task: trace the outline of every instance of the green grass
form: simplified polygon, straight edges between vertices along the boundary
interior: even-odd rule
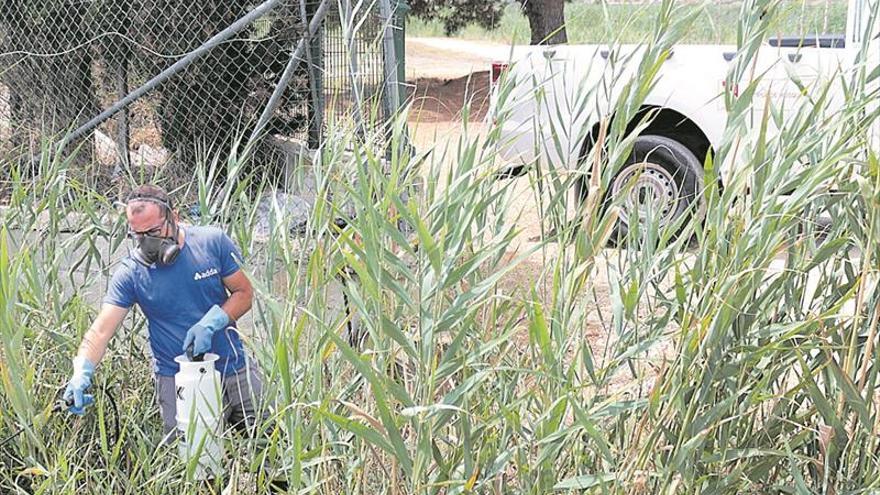
[[[575,44],[590,44],[607,43],[618,37],[621,43],[642,42],[653,27],[661,4],[601,4],[572,2],[566,4],[566,26],[569,42]],[[845,29],[847,3],[839,0],[832,0],[827,3],[788,1],[782,3],[783,14],[779,17],[771,31],[775,35],[796,35],[804,33],[843,33]],[[707,5],[686,4],[683,10],[700,12],[693,25],[681,38],[681,43],[708,44],[735,44],[741,8],[740,2]],[[465,39],[493,41],[507,43],[528,43],[530,34],[527,20],[517,6],[507,6],[497,29],[487,30],[477,25],[470,25],[452,36]],[[407,22],[407,35],[412,36],[446,36],[442,25],[435,21],[425,21],[410,15]]]

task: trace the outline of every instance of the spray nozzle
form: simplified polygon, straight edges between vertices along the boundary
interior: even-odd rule
[[[74,401],[72,397],[68,399],[59,399],[55,401],[51,410],[52,414],[60,412],[74,405]]]

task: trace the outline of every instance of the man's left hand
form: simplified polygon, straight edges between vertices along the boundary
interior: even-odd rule
[[[186,353],[188,347],[193,346],[192,355],[198,355],[203,354],[211,350],[212,337],[215,332],[226,327],[230,321],[229,317],[221,307],[215,305],[202,317],[203,318],[189,329],[184,340],[183,349]]]

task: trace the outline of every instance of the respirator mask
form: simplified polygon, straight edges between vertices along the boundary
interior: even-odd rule
[[[166,201],[160,198],[149,196],[136,196],[128,199],[128,203],[136,201],[148,201],[159,205],[163,210],[164,222],[158,226],[148,231],[139,233],[130,230],[128,236],[133,242],[132,257],[137,261],[146,266],[157,265],[172,265],[180,253],[180,248],[178,243],[179,233],[179,227],[171,215],[171,205]],[[159,235],[165,226],[170,226],[170,234],[167,238]]]

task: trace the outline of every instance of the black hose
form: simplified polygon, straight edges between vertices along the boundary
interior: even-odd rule
[[[359,336],[355,336],[353,328],[352,321],[353,316],[351,306],[347,296],[346,290],[343,286],[342,291],[343,300],[346,310],[346,323],[348,335],[349,343],[351,347],[356,348],[358,347]]]
[[[105,389],[104,394],[110,403],[113,410],[114,426],[114,435],[112,439],[111,445],[115,445],[119,441],[121,437],[120,424],[119,426],[120,417],[117,404],[115,399],[113,395],[110,391]]]

